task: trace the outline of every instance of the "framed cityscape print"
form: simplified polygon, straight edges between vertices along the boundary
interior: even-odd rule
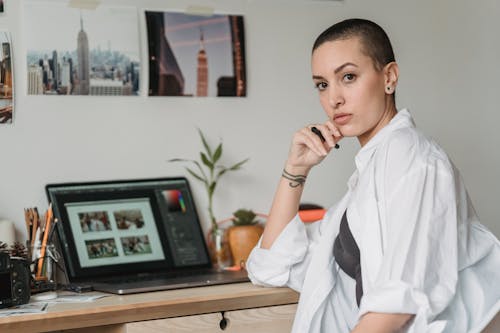
[[[24,2],[24,19],[27,50],[27,72],[28,78],[27,91],[28,95],[139,95],[140,53],[137,11],[136,7],[117,7],[100,5],[93,10],[71,7],[66,3],[28,0]]]
[[[173,12],[145,11],[147,28],[149,60],[149,96],[195,96],[199,97],[210,96],[230,96],[241,97],[246,96],[246,89],[245,46],[243,17],[232,15],[218,15],[204,16]]]

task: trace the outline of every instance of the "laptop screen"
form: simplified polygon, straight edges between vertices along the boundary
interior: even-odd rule
[[[54,216],[59,220],[57,229],[68,275],[71,281],[119,274],[136,273],[166,272],[177,269],[211,267],[210,260],[187,178],[163,178],[99,182],[51,184],[46,186],[48,198],[53,206]]]

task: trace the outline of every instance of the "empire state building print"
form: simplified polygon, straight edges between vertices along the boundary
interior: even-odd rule
[[[200,36],[200,48],[197,59],[198,64],[197,69],[197,91],[196,96],[207,96],[208,88],[208,68],[207,55],[204,48],[203,41],[203,34],[201,31]]]
[[[92,10],[72,7],[60,2],[25,0],[24,5],[27,54],[27,91],[29,95],[84,95],[139,96],[140,56],[137,10],[132,6],[116,7],[101,4]]]
[[[90,64],[89,55],[89,49],[88,38],[83,26],[83,20],[84,19],[80,18],[81,29],[78,34],[77,43],[78,75],[75,86],[77,90],[79,95],[89,95],[89,79],[90,69],[89,62]]]
[[[149,96],[157,96],[236,97],[246,97],[246,77],[244,28],[242,16],[222,15],[203,16],[172,12],[146,11],[146,18],[148,38],[149,74]]]

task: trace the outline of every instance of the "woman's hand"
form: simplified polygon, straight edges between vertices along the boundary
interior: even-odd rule
[[[273,202],[262,237],[260,248],[269,249],[280,234],[297,213],[302,195],[304,182],[309,171],[313,166],[321,162],[329,152],[342,137],[338,129],[329,121],[324,124],[307,126],[298,131],[294,134],[287,161],[280,181]],[[310,130],[313,126],[317,128],[325,139],[323,143],[321,138]]]
[[[351,333],[363,333],[367,332],[374,333],[403,333],[407,331],[408,325],[410,325],[414,317],[414,314],[396,313],[382,313],[368,312],[362,316],[360,320],[354,329]]]
[[[332,121],[325,122],[327,123],[307,126],[301,129],[294,134],[289,153],[286,165],[287,170],[291,172],[298,172],[302,174],[307,174],[310,169],[321,162],[331,150],[343,137],[338,129],[334,125]],[[325,139],[324,143],[317,134],[313,133],[311,129],[314,126],[319,130]]]

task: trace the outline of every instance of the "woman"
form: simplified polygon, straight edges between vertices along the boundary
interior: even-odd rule
[[[301,294],[292,332],[478,332],[493,318],[500,308],[500,245],[497,239],[479,223],[459,174],[442,149],[416,129],[408,109],[396,111],[395,94],[399,72],[388,37],[377,24],[367,20],[351,19],[336,24],[323,32],[315,42],[312,55],[312,75],[328,120],[324,123],[307,126],[295,133],[262,238],[252,252],[246,265],[253,283],[268,286],[289,286]],[[357,137],[361,147],[355,159],[356,170],[349,180],[346,195],[324,215],[323,220],[306,227],[298,218],[297,212],[305,181],[312,167],[321,162],[344,137]]]

